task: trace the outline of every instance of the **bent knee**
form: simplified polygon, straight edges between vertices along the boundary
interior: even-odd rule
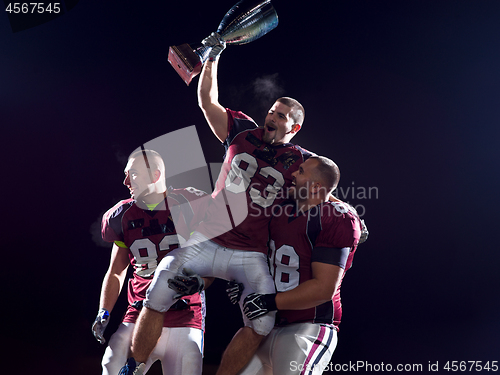
[[[245,327],[248,327],[254,331],[258,335],[263,336],[267,336],[271,331],[274,327],[276,314],[276,311],[272,311],[254,320],[250,320],[245,316],[244,320],[245,322]]]

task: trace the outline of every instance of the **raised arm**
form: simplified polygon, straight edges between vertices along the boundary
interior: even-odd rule
[[[227,138],[228,132],[228,121],[225,108],[218,103],[218,90],[217,79],[218,59],[212,61],[208,60],[204,65],[198,84],[198,103],[211,129],[217,138],[222,142]]]

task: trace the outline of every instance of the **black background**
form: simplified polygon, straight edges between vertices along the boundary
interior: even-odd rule
[[[246,112],[260,123],[276,97],[284,95],[298,99],[306,107],[306,122],[293,142],[336,161],[342,171],[340,197],[361,208],[370,230],[370,239],[360,247],[343,286],[344,315],[332,364],[366,361],[372,364],[428,364],[438,361],[441,369],[447,361],[499,361],[500,329],[497,220],[500,157],[498,150],[500,110],[500,3],[496,1],[272,1],[280,19],[279,27],[260,39],[245,46],[229,46],[222,55],[219,67],[220,104]],[[4,364],[15,373],[98,374],[103,350],[89,331],[97,310],[101,282],[109,262],[109,248],[98,241],[98,221],[104,211],[129,194],[122,184],[126,156],[142,143],[174,130],[195,124],[208,162],[220,162],[224,151],[210,131],[196,103],[196,79],[188,88],[167,62],[168,46],[199,41],[213,31],[234,1],[211,2],[82,1],[67,7],[65,14],[41,25],[14,32],[6,12],[0,16],[0,123],[2,131],[2,274],[4,288],[1,337]],[[206,367],[219,362],[222,351],[240,324],[239,312],[228,305],[220,282],[209,290],[205,352]],[[117,326],[123,305],[118,305],[106,334],[108,338]],[[352,197],[349,189],[371,189],[371,198]],[[256,82],[268,82],[265,92]]]

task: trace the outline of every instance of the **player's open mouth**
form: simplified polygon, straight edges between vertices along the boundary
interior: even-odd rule
[[[276,129],[268,125],[266,125],[267,130],[270,132],[272,132],[276,130]]]

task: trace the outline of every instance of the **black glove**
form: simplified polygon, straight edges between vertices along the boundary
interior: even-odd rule
[[[175,300],[181,297],[194,294],[203,290],[205,285],[204,280],[198,275],[193,273],[189,270],[184,268],[181,274],[177,275],[172,279],[168,279],[168,286],[177,293],[174,297]]]
[[[238,283],[234,280],[228,282],[226,288],[226,292],[232,304],[238,304],[240,300],[244,287],[242,283]]]
[[[103,334],[109,322],[109,318],[110,316],[109,312],[105,309],[101,308],[98,312],[98,314],[92,326],[92,330],[93,334],[97,340],[100,344],[104,344],[106,341],[103,336]]]
[[[275,300],[276,294],[263,294],[251,293],[244,299],[243,310],[244,314],[251,320],[258,318],[263,315],[267,314],[269,312],[277,310],[276,304]]]

